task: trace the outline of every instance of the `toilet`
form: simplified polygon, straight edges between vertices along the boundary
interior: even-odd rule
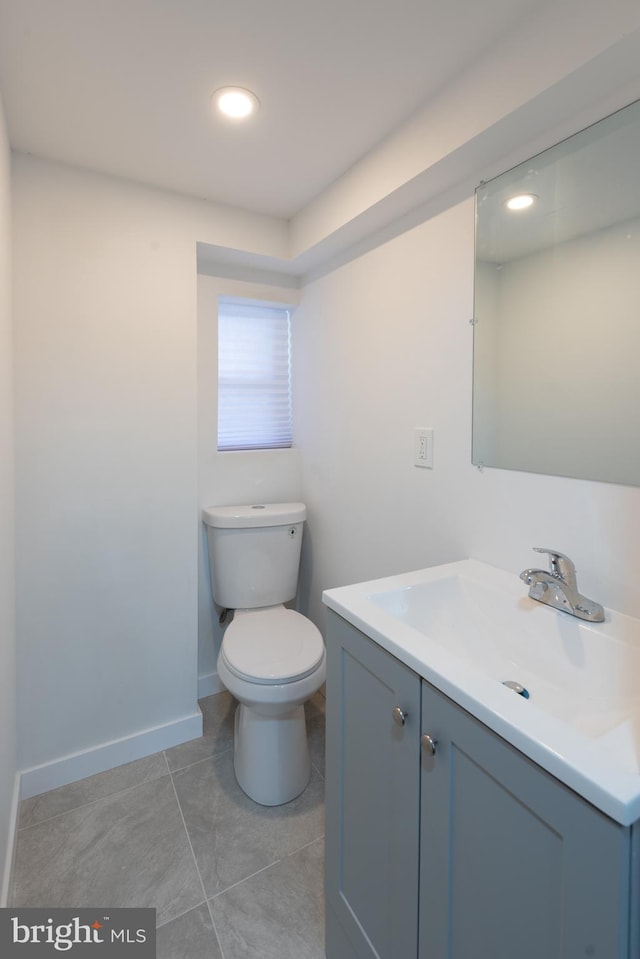
[[[310,620],[283,604],[295,598],[306,509],[302,503],[282,503],[213,507],[202,510],[208,541],[212,593],[216,604],[224,610],[233,610],[233,621],[226,627],[217,662],[218,675],[226,688],[238,701],[234,723],[234,768],[238,784],[251,799],[268,807],[289,802],[308,786],[311,768],[303,704],[320,688],[326,677],[325,647],[320,632]]]

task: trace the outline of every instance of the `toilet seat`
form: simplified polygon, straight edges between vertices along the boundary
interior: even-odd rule
[[[314,672],[323,660],[324,644],[320,632],[310,620],[298,613],[282,606],[243,612],[235,616],[225,633],[220,655],[231,673],[248,682],[264,685],[271,685],[291,683],[304,678]]]

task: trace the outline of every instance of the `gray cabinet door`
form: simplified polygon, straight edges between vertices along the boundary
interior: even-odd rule
[[[328,610],[327,647],[327,709],[326,834],[327,959],[412,959],[417,956],[420,756],[420,681],[416,674],[339,617]],[[407,714],[404,725],[397,724],[392,716],[395,706]]]
[[[423,731],[438,740],[435,757],[423,749],[419,958],[424,959],[619,959],[629,956],[629,886],[630,852],[629,833],[523,756],[433,687],[423,684]]]

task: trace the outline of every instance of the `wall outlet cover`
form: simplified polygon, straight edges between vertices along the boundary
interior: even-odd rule
[[[416,467],[433,469],[433,428],[414,428],[414,464]]]

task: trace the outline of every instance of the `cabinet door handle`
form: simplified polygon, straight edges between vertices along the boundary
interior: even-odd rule
[[[421,738],[421,744],[433,757],[436,753],[436,751],[438,740],[433,738],[427,734],[423,734]]]
[[[400,706],[394,706],[392,712],[392,716],[395,723],[401,726],[404,726],[408,713],[402,710]]]

